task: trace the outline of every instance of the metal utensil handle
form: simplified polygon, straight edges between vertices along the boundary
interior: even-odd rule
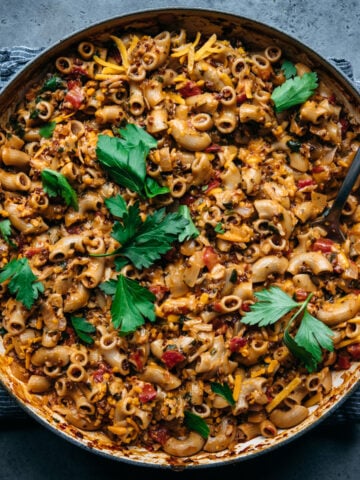
[[[360,173],[360,148],[358,148],[357,152],[354,158],[340,189],[331,209],[331,213],[342,210],[349,195]]]

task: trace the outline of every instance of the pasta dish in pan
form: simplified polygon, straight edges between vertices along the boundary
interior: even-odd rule
[[[359,126],[326,82],[304,63],[291,63],[276,44],[261,51],[250,51],[242,42],[199,33],[194,37],[183,30],[150,36],[137,32],[82,42],[57,59],[42,80],[30,87],[8,122],[0,126],[0,269],[1,333],[5,350],[3,361],[26,389],[28,402],[37,396],[68,423],[84,431],[101,431],[115,447],[139,445],[153,451],[162,450],[171,456],[188,457],[201,451],[218,452],[257,436],[275,437],[279,431],[301,423],[332,389],[332,370],[345,370],[360,357],[360,203],[355,189],[346,204],[341,220],[346,239],[341,245],[326,237],[326,231],[311,223],[330,206],[359,146]]]

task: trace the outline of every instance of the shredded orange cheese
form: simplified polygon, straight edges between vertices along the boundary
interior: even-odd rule
[[[285,386],[283,390],[277,394],[274,398],[265,408],[268,413],[269,413],[275,408],[300,384],[302,380],[298,377],[296,377],[286,386]]]
[[[131,66],[130,65],[126,48],[123,42],[120,38],[111,35],[110,37],[115,43],[118,49],[121,56],[123,68],[127,69]]]
[[[318,392],[314,395],[304,403],[305,408],[306,407],[310,407],[317,404],[322,400],[323,396],[321,393],[322,392]]]
[[[241,391],[242,381],[242,375],[240,374],[236,374],[235,377],[233,393],[233,397],[235,401],[235,403],[238,399]]]
[[[94,57],[94,61],[100,65],[104,67],[108,67],[117,72],[123,72],[125,71],[124,66],[121,66],[111,62],[106,61],[95,55]]]

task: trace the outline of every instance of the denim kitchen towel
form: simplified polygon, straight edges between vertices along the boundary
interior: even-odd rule
[[[16,73],[21,68],[28,62],[42,52],[44,48],[33,48],[21,46],[10,48],[0,48],[0,90],[5,86]],[[333,422],[360,421],[360,388],[350,396],[336,412],[329,417],[328,422],[335,423]],[[22,420],[28,418],[24,412],[0,385],[0,419]],[[329,60],[350,79],[360,91],[360,81],[355,81],[351,63],[344,59],[329,58]]]

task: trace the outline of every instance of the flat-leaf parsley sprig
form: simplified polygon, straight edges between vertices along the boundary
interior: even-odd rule
[[[295,357],[302,361],[309,372],[315,371],[322,357],[322,348],[329,351],[333,351],[334,347],[332,339],[333,331],[322,322],[315,318],[308,312],[307,307],[312,295],[310,293],[304,302],[296,302],[289,296],[279,288],[273,286],[266,290],[259,291],[254,294],[258,301],[252,306],[250,311],[241,319],[242,323],[250,325],[255,325],[263,327],[273,324],[292,311],[298,309],[290,319],[284,332],[283,341]],[[291,336],[290,331],[294,321],[302,315],[298,330],[294,338]]]
[[[157,184],[157,182],[146,174],[146,158],[152,148],[157,148],[157,141],[143,129],[134,124],[128,124],[126,128],[117,130],[122,138],[105,135],[99,135],[96,150],[97,158],[101,165],[107,172],[114,182],[137,193],[142,197],[152,198],[158,195],[168,193],[169,191],[168,187],[163,187]]]
[[[120,243],[121,246],[112,252],[105,254],[101,254],[96,256],[107,256],[118,255],[123,258],[114,260],[118,271],[124,264],[124,257],[138,269],[148,268],[164,254],[168,252],[172,247],[173,242],[179,239],[179,236],[187,238],[195,234],[194,226],[191,230],[187,230],[190,222],[188,218],[181,213],[166,213],[164,208],[155,211],[147,216],[143,222],[140,213],[139,201],[128,207],[122,197],[119,195],[105,201],[106,206],[112,214],[122,221],[115,221],[112,231],[111,236]]]
[[[191,430],[196,432],[206,440],[209,437],[210,433],[210,429],[208,425],[204,419],[198,415],[190,411],[186,410],[184,410],[184,422],[187,427],[190,431]]]
[[[88,334],[92,333],[96,333],[96,329],[94,325],[93,325],[84,318],[71,316],[70,319],[72,326],[73,327],[76,334],[84,343],[88,344],[92,344],[95,340]]]
[[[11,294],[15,295],[16,300],[20,302],[28,309],[30,309],[39,296],[39,294],[44,292],[44,285],[39,281],[37,277],[32,271],[29,264],[28,259],[24,257],[25,258],[15,259],[11,260],[0,272],[0,283],[10,279],[8,285],[8,289]]]
[[[125,335],[134,331],[144,323],[146,318],[152,322],[156,321],[155,308],[155,295],[137,282],[126,277],[120,274],[117,279],[111,279],[101,284],[100,288],[104,293],[113,297],[111,309],[112,322],[115,328],[118,329],[120,334]]]
[[[59,172],[46,168],[41,171],[41,177],[44,191],[46,192],[49,197],[55,197],[59,196],[63,198],[67,206],[72,206],[76,210],[78,210],[78,202],[77,195],[75,191],[71,186],[65,176]]]
[[[16,248],[16,244],[10,238],[12,234],[11,223],[9,219],[3,219],[5,220],[0,221],[0,235],[4,238],[5,242],[11,246],[12,247]]]
[[[315,91],[318,86],[318,78],[316,72],[309,72],[302,75],[289,78],[284,83],[273,90],[271,97],[274,103],[276,112],[280,112],[296,105],[304,103]]]

